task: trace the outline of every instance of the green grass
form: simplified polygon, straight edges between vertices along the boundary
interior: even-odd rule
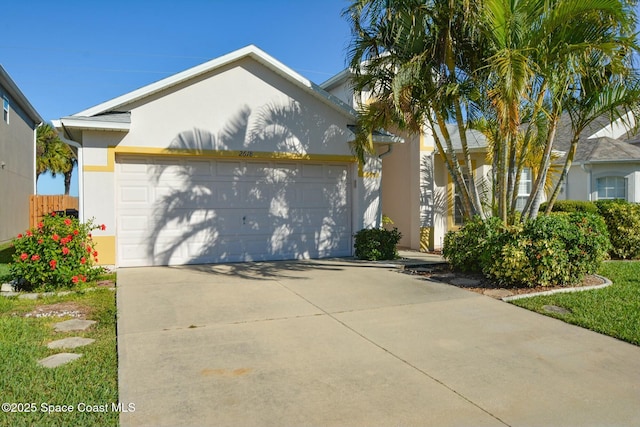
[[[0,302],[0,387],[2,391],[2,402],[35,404],[37,411],[28,413],[12,413],[0,412],[0,426],[117,426],[119,414],[111,411],[111,402],[118,402],[117,381],[116,317],[115,292],[106,288],[93,291],[79,292],[63,297],[47,297],[35,301],[1,297]],[[53,324],[71,317],[41,318],[23,317],[39,305],[70,302],[90,308],[87,318],[99,322],[90,330],[85,332],[65,333],[54,333]],[[48,342],[70,336],[78,336],[96,339],[95,343],[73,350],[50,350],[45,346]],[[65,351],[83,353],[82,358],[51,370],[37,365],[38,360],[56,353]],[[42,411],[42,404],[59,405],[74,405],[75,411],[70,413],[47,413]],[[79,403],[102,405],[108,404],[109,412],[99,413],[78,412]]]
[[[9,273],[9,268],[8,264],[12,261],[12,255],[14,254],[15,250],[11,243],[0,244],[0,283],[10,280]]]
[[[623,340],[633,344],[640,345],[640,261],[631,262],[627,261],[612,261],[604,264],[598,273],[612,280],[613,285],[603,289],[528,298],[512,301],[513,304],[598,332]],[[569,314],[548,313],[543,309],[543,305],[553,305],[563,307],[570,310]]]

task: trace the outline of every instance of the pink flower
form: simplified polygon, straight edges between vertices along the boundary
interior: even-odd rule
[[[65,225],[69,226],[70,224],[71,226],[71,220],[67,218],[64,221]]]
[[[55,211],[54,213],[53,211],[51,214],[51,217],[55,217],[56,215]]]
[[[24,236],[20,233],[20,234],[17,235],[17,238],[20,239]]]
[[[79,232],[77,229],[73,231],[74,236],[75,235],[78,235],[79,233]]]
[[[51,260],[49,263],[50,266],[52,270],[55,270],[57,263],[57,261],[55,260]]]
[[[43,222],[39,222],[38,224],[38,228],[40,229],[43,228],[44,225]]]
[[[27,232],[26,230],[26,234],[29,238],[30,237],[33,235],[31,231],[29,229]]]
[[[81,264],[85,264],[86,262],[86,258],[84,257],[83,256],[80,260]]]
[[[104,231],[105,229],[106,231],[106,226],[107,225],[103,224],[100,226],[100,229]]]
[[[59,235],[55,234],[53,234],[52,239],[55,241],[59,241],[60,238]]]
[[[68,255],[69,251],[69,248],[65,247],[63,247],[62,250],[63,255]]]
[[[87,246],[86,248],[88,253],[90,254],[92,251],[92,250],[91,246]]]
[[[38,244],[42,244],[43,243],[43,239],[39,239],[38,242]]]
[[[75,284],[77,284],[79,280],[79,277],[77,276],[73,276],[72,278],[72,282]]]
[[[21,260],[24,261],[28,258],[28,254],[24,253],[23,252],[20,256]]]
[[[41,257],[37,254],[34,254],[31,258],[32,261],[38,261],[40,258]]]
[[[94,251],[93,254],[94,257],[97,257],[98,256],[98,252],[96,251]]]

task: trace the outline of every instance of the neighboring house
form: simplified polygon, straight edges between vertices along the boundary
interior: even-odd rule
[[[2,206],[0,210],[0,242],[8,241],[29,227],[29,197],[36,192],[35,158],[36,128],[44,121],[1,65],[0,68],[0,100],[2,104],[2,114],[0,118],[0,199]]]
[[[81,153],[79,190],[81,218],[106,225],[106,230],[94,232],[101,264],[114,264],[120,267],[309,258],[352,255],[353,251],[353,234],[360,229],[377,225],[380,217],[379,204],[380,160],[372,157],[364,166],[357,163],[349,144],[354,136],[350,129],[356,122],[355,110],[254,46],[249,46],[54,122],[65,138],[79,144]],[[390,135],[375,135],[376,142],[384,143],[396,141]]]
[[[462,223],[462,217],[456,205],[455,187],[442,159],[435,149],[435,143],[430,129],[425,129],[421,135],[413,136],[404,135],[406,143],[389,147],[390,152],[382,152],[382,212],[390,217],[403,236],[399,244],[414,249],[427,250],[441,249],[447,231],[457,229]],[[627,128],[618,120],[615,124],[599,117],[581,135],[578,148],[559,199],[594,200],[621,198],[633,202],[640,202],[640,147],[627,141]],[[467,133],[476,185],[489,196],[491,167],[487,160],[487,141],[482,133],[469,129]],[[346,70],[319,85],[354,108],[367,99],[356,99],[349,82],[351,74]],[[562,163],[569,148],[571,135],[569,125],[565,120],[558,129],[553,150],[559,155],[557,162]],[[532,188],[532,177],[529,169],[525,169],[521,176],[518,198],[518,204],[523,206]],[[450,126],[449,130],[454,148],[462,150],[457,126]]]

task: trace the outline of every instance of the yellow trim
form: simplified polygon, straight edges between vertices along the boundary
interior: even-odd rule
[[[116,236],[93,236],[92,239],[95,244],[95,248],[98,254],[99,265],[116,265]]]
[[[420,252],[427,252],[434,249],[434,227],[420,227]]]
[[[115,147],[109,146],[107,149],[107,165],[84,165],[83,171],[92,172],[113,172],[115,169]]]
[[[317,161],[347,162],[351,163],[356,161],[356,157],[351,155],[300,154],[296,153],[274,152],[264,152],[248,150],[240,151],[207,150],[189,149],[180,149],[148,147],[118,146],[117,147],[109,146],[107,149],[107,165],[85,165],[82,170],[92,172],[113,172],[115,169],[115,154],[140,155],[147,155],[189,157],[210,158],[228,158],[250,160],[254,159],[267,160]]]
[[[435,148],[432,144],[432,146],[427,146],[425,140],[424,132],[421,132],[420,135],[419,140],[420,138],[420,147],[421,147],[420,151],[423,152],[432,152],[436,149]]]
[[[380,177],[380,173],[376,172],[365,172],[364,170],[364,166],[362,162],[358,162],[358,176],[362,178],[378,178]]]

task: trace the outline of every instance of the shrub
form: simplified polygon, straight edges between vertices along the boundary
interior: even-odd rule
[[[552,212],[564,212],[571,213],[578,212],[594,214],[598,214],[598,209],[594,202],[589,201],[577,200],[558,200],[553,204]],[[545,212],[547,204],[547,202],[540,205],[540,212]]]
[[[357,258],[368,260],[384,260],[395,259],[399,257],[396,245],[402,237],[401,233],[395,227],[391,230],[376,228],[370,229],[362,229],[355,234],[355,254]]]
[[[627,259],[636,259],[640,258],[640,205],[627,202],[623,200],[605,200],[595,202],[599,212],[606,224],[611,242],[611,256],[616,258]]]
[[[91,239],[91,231],[100,228],[104,229],[104,225],[96,226],[91,222],[82,225],[76,218],[52,215],[46,217],[35,227],[26,231],[24,235],[20,234],[13,241],[15,252],[10,269],[11,276],[17,280],[20,289],[27,290],[49,291],[64,288],[69,288],[97,278],[103,269],[93,267],[93,263],[98,261],[98,254]]]
[[[471,271],[480,271],[487,277],[499,283],[512,286],[545,286],[575,284],[583,280],[584,275],[595,272],[606,255],[609,245],[606,228],[603,220],[597,215],[581,213],[541,216],[524,224],[509,226],[502,226],[499,220],[492,218],[484,222],[475,219],[467,224],[459,231],[447,234],[443,254],[454,270]]]
[[[468,221],[458,231],[451,231],[446,234],[444,238],[443,251],[443,256],[450,264],[453,269],[464,272],[482,272],[482,257],[489,251],[488,246],[496,244],[495,239],[502,235],[501,231],[502,223],[498,218],[492,217],[483,222],[479,217],[475,217]]]

